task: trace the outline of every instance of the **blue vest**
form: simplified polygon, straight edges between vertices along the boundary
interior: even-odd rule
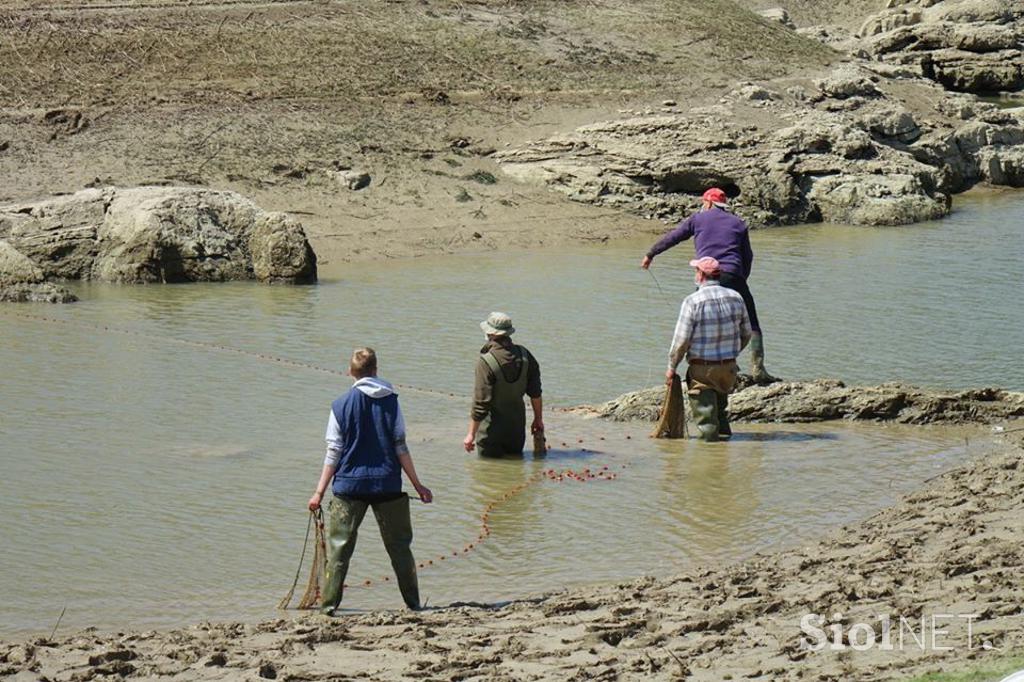
[[[398,493],[402,490],[401,469],[395,447],[395,424],[398,412],[398,396],[393,394],[380,398],[371,398],[357,388],[353,388],[332,403],[332,410],[339,426],[343,439],[343,449],[333,482],[332,489],[335,495]]]

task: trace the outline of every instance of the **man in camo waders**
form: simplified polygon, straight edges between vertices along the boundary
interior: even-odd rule
[[[529,396],[533,412],[532,433],[537,434],[543,432],[541,375],[539,365],[533,356],[525,347],[514,344],[510,338],[515,330],[508,314],[493,312],[480,325],[488,341],[481,350],[475,369],[474,399],[468,433],[463,442],[466,451],[471,452],[475,446],[479,455],[485,457],[509,455],[522,455],[525,443],[526,419],[524,396]]]

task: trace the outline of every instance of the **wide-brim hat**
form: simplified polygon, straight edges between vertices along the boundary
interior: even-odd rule
[[[480,326],[484,333],[497,336],[510,335],[515,332],[511,319],[507,314],[499,312],[492,312],[485,321],[481,322]]]

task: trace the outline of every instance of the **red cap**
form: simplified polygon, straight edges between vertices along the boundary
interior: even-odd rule
[[[690,266],[695,268],[706,275],[714,277],[720,275],[720,265],[718,261],[712,257],[705,257],[689,261]]]
[[[726,204],[728,200],[727,196],[723,190],[716,187],[714,187],[709,189],[703,194],[702,199],[712,203]]]

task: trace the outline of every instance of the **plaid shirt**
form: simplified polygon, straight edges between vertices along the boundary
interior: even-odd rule
[[[674,370],[681,361],[685,352],[688,357],[706,360],[726,360],[736,358],[751,335],[751,326],[744,302],[740,294],[719,284],[718,280],[707,280],[697,291],[686,298],[682,304],[669,356],[669,368]]]

